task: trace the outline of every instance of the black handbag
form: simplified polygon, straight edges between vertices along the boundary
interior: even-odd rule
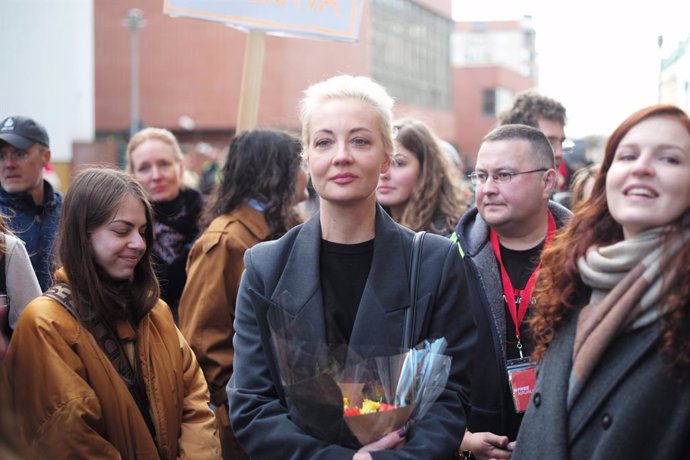
[[[405,314],[402,347],[403,350],[411,349],[415,344],[413,342],[413,337],[415,329],[417,304],[417,295],[421,262],[421,257],[423,242],[427,232],[422,231],[415,233],[413,238],[411,255],[409,288],[410,290],[410,305]]]

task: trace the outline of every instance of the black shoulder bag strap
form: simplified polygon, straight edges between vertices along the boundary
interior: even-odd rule
[[[412,245],[410,268],[410,279],[409,283],[410,295],[410,306],[407,310],[405,316],[402,347],[404,351],[410,349],[416,344],[413,343],[416,318],[417,303],[418,291],[419,275],[421,263],[421,257],[423,242],[427,232],[421,231],[416,233],[413,238]]]
[[[136,403],[143,417],[156,445],[157,445],[155,427],[149,411],[149,401],[143,381],[137,374],[127,357],[121,342],[106,322],[99,320],[92,326],[88,328],[96,340],[123,380]],[[65,283],[57,283],[46,291],[43,295],[56,301],[61,305],[79,322],[79,317],[74,308],[70,286]],[[137,355],[134,360],[139,360]]]

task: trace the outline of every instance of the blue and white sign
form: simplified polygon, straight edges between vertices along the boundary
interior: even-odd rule
[[[180,16],[205,19],[224,23],[244,29],[258,29],[281,34],[355,42],[358,38],[364,0],[164,0],[164,13],[173,16]]]

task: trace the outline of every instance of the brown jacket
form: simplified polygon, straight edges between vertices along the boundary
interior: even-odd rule
[[[219,441],[212,412],[209,408],[207,387],[193,353],[175,326],[169,308],[161,300],[140,323],[137,332],[126,322],[117,324],[117,334],[122,338],[138,333],[140,342],[139,356],[157,436],[158,451],[135,402],[124,382],[93,336],[61,304],[42,295],[30,303],[20,318],[5,360],[18,429],[20,433],[33,447],[54,459],[64,458],[164,460],[173,459],[220,459]]]
[[[242,460],[248,457],[241,449],[232,431],[228,414],[226,386],[232,374],[234,353],[232,343],[234,332],[235,303],[241,276],[244,269],[243,257],[245,250],[264,240],[268,235],[269,230],[262,213],[247,205],[241,205],[232,212],[215,218],[195,243],[190,252],[187,263],[187,280],[179,305],[180,329],[189,342],[202,368],[211,392],[211,402],[217,406],[216,414],[224,459]]]
[[[234,334],[233,323],[235,312],[235,302],[241,276],[244,269],[243,257],[245,250],[264,240],[268,234],[268,228],[262,213],[247,205],[241,205],[232,212],[215,218],[194,244],[190,252],[187,263],[187,280],[180,302],[180,329],[194,351],[206,378],[211,392],[211,402],[217,406],[225,404],[227,400],[225,388],[232,373],[233,357],[232,339]]]

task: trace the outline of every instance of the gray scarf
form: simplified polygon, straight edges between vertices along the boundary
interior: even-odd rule
[[[681,237],[676,238],[664,247],[663,242],[664,228],[656,228],[606,247],[592,247],[577,262],[582,281],[592,289],[590,301],[579,313],[573,350],[573,365],[570,377],[567,404],[569,409],[610,343],[620,334],[626,331],[643,327],[657,321],[669,308],[664,305],[658,305],[663,289],[673,282],[674,275],[667,270],[681,247],[690,240],[690,230],[685,230]]]

